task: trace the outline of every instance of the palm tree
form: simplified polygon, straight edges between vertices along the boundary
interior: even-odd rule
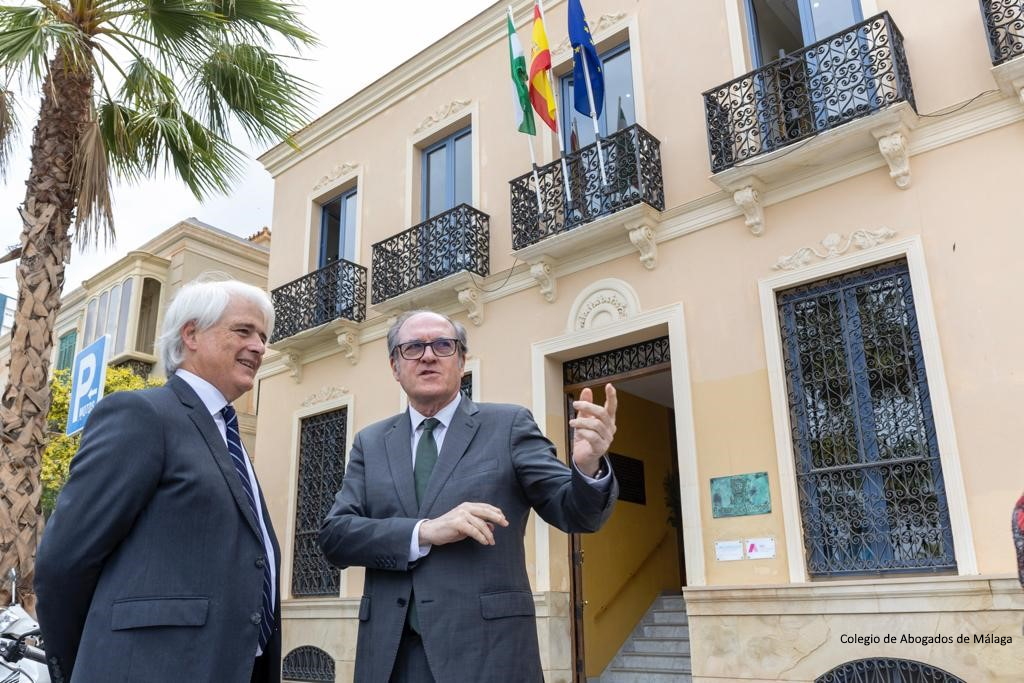
[[[16,122],[15,87],[41,89],[42,99],[31,147],[31,167],[23,205],[19,209],[23,228],[16,277],[20,292],[12,335],[9,379],[0,404],[0,575],[16,566],[29,600],[36,548],[41,528],[39,468],[46,443],[46,420],[50,403],[49,370],[53,331],[73,239],[80,246],[114,240],[110,187],[112,178],[130,181],[160,172],[176,174],[198,198],[225,191],[243,168],[244,154],[230,142],[229,127],[239,125],[255,144],[275,143],[303,125],[310,100],[308,84],[289,74],[281,56],[270,50],[271,41],[284,39],[294,49],[315,44],[315,38],[300,21],[294,4],[277,0],[37,0],[0,8],[0,173],[7,169]]]

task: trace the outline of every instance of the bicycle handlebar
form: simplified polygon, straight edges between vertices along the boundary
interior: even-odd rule
[[[47,662],[45,651],[13,638],[8,635],[0,636],[0,657],[6,661],[13,663],[23,658],[29,659],[45,666]]]

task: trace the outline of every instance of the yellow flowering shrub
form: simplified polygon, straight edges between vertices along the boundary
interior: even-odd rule
[[[51,404],[48,419],[50,432],[48,445],[44,453],[41,469],[41,479],[43,487],[42,502],[44,514],[48,516],[53,509],[59,492],[67,478],[70,462],[78,449],[80,440],[80,433],[70,437],[65,434],[69,409],[71,382],[71,374],[69,370],[56,370],[51,380]],[[162,378],[143,379],[126,368],[108,367],[106,371],[104,395],[118,391],[135,390],[162,385],[166,381]]]

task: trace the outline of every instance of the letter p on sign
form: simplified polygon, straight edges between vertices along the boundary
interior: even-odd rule
[[[109,337],[105,334],[76,355],[72,373],[72,384],[66,435],[72,435],[84,428],[86,420],[98,401],[102,398],[106,371],[106,350]]]

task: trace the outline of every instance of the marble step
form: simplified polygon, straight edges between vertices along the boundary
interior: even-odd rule
[[[621,669],[646,669],[664,671],[674,671],[689,674],[691,670],[689,653],[629,652],[619,652],[613,661],[613,667]]]
[[[646,652],[684,654],[689,654],[689,643],[688,638],[670,637],[647,637],[635,636],[631,639],[632,651],[637,653]]]

